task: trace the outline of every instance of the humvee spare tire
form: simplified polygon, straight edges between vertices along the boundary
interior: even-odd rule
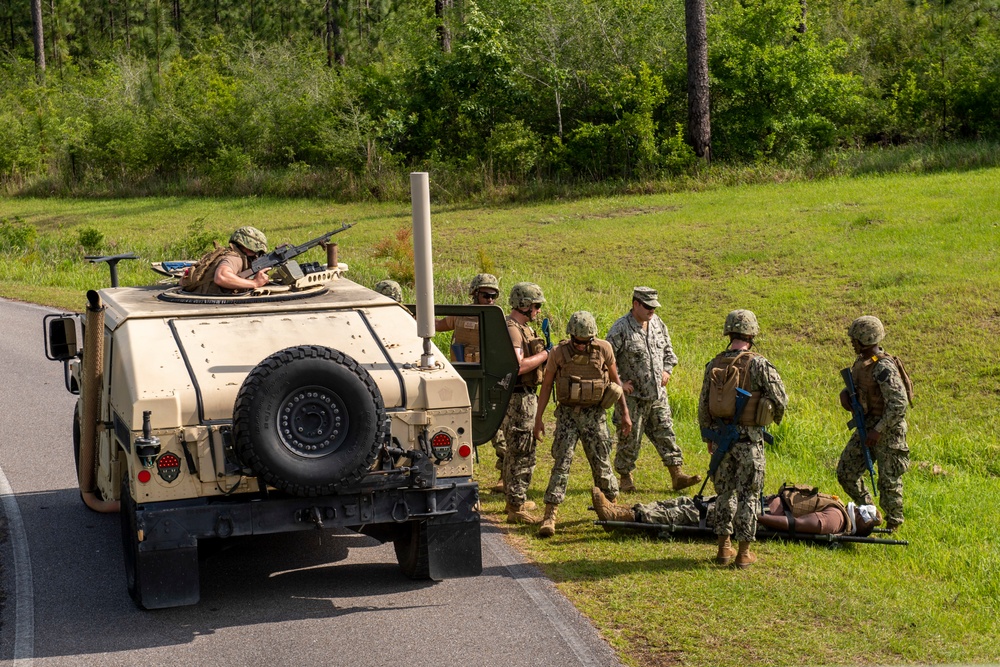
[[[269,485],[298,496],[330,495],[337,489],[357,482],[371,466],[388,434],[388,423],[380,391],[368,372],[349,356],[324,346],[297,346],[278,351],[265,359],[250,372],[237,394],[234,411],[234,449],[238,459]]]

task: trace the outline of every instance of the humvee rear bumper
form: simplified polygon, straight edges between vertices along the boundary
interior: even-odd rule
[[[393,540],[409,531],[415,522],[425,522],[429,570],[433,579],[479,575],[482,569],[478,483],[469,481],[442,484],[439,478],[436,488],[401,488],[309,498],[286,496],[270,492],[265,499],[262,495],[194,499],[140,504],[136,508],[136,526],[139,536],[137,565],[146,575],[143,580],[145,608],[159,608],[198,603],[197,544],[199,539],[234,537],[319,529],[348,528],[365,532],[384,541]]]

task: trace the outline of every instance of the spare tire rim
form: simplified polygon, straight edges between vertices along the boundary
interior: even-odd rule
[[[346,407],[338,395],[327,388],[316,386],[298,388],[285,397],[280,406],[277,418],[277,430],[282,444],[294,454],[307,458],[321,458],[337,450],[343,443],[346,437],[349,425],[349,419]]]

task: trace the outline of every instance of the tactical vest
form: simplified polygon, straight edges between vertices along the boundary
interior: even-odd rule
[[[734,417],[737,387],[750,391],[749,365],[754,357],[761,356],[751,351],[741,351],[737,356],[728,356],[721,352],[711,363],[709,371],[709,413],[714,418],[732,423]],[[760,390],[750,392],[751,396],[741,414],[738,423],[744,426],[753,426],[758,425],[756,417],[758,405],[761,398]]]
[[[545,341],[529,325],[520,323],[508,315],[506,321],[509,326],[513,324],[520,331],[522,338],[521,352],[524,358],[532,356],[545,349]],[[537,368],[519,376],[515,386],[522,386],[532,390],[541,383],[544,372],[544,363]]]
[[[184,291],[200,294],[225,294],[234,293],[238,291],[221,288],[213,282],[216,269],[226,255],[232,255],[240,258],[244,271],[250,266],[245,254],[238,252],[230,246],[224,246],[208,252],[200,258],[187,275],[182,278],[181,285]]]
[[[817,488],[803,485],[791,485],[786,482],[779,489],[777,494],[781,500],[783,506],[795,519],[811,513],[822,511],[832,506],[840,510],[845,520],[845,526],[852,526],[852,521],[845,506],[836,495],[820,493]]]
[[[881,417],[885,408],[885,400],[878,382],[874,375],[874,369],[877,363],[884,359],[891,359],[897,368],[906,391],[908,403],[912,406],[912,383],[899,358],[889,354],[880,349],[873,354],[856,360],[851,369],[861,406],[866,417]]]
[[[460,344],[464,347],[464,362],[476,363],[480,362],[479,318],[468,316],[457,316],[455,320],[455,326],[452,341],[452,345]],[[456,361],[452,352],[452,361]]]
[[[577,354],[572,350],[570,340],[559,343],[554,352],[559,363],[555,384],[557,401],[562,405],[570,406],[591,407],[600,404],[609,380],[604,360],[599,347],[595,345],[590,345],[588,354]]]

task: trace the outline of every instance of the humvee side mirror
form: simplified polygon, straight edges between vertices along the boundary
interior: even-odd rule
[[[61,315],[49,314],[44,319],[45,349],[47,358],[56,361],[65,361],[77,357],[79,351],[77,333],[77,317],[73,315]]]

